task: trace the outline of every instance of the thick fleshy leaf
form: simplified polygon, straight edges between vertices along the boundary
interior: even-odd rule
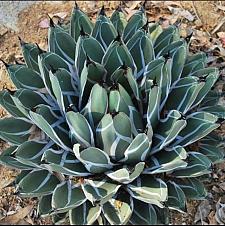
[[[70,26],[70,34],[74,39],[77,43],[77,41],[80,35],[81,30],[83,29],[83,33],[84,32],[88,34],[91,34],[93,27],[93,25],[89,17],[79,8],[77,4],[76,5],[73,10],[71,17]]]
[[[185,194],[179,185],[178,185],[172,181],[168,181],[167,183],[168,191],[168,198],[167,203],[166,203],[170,210],[171,209],[176,210],[183,213],[184,212],[186,211],[186,199]]]
[[[72,225],[91,225],[97,220],[101,213],[101,207],[99,206],[94,206],[88,201],[87,201],[81,205],[80,206],[69,211],[69,217],[71,226]]]
[[[202,182],[201,183],[198,179],[192,178],[188,178],[186,179],[181,181],[181,180],[177,182],[177,184],[183,191],[184,192],[187,199],[196,200],[203,200],[207,196],[207,192]]]
[[[83,109],[82,108],[88,101],[88,100],[91,90],[95,83],[101,83],[105,81],[107,72],[104,67],[100,64],[96,62],[92,61],[88,58],[87,58],[84,64],[84,67],[81,73],[80,80],[80,86],[79,105],[79,109]]]
[[[131,142],[132,140],[131,127],[131,123],[128,116],[124,113],[120,112],[113,118],[111,114],[106,114],[100,122],[96,130],[96,140],[99,147],[105,152],[113,159],[117,161],[121,160],[124,156],[124,153],[127,148]],[[123,121],[123,123],[120,122]]]
[[[6,117],[2,119],[0,119],[0,138],[10,143],[11,144],[18,146],[19,145],[26,141],[28,139],[33,128],[31,124],[21,119],[16,119],[12,117],[8,118]]]
[[[192,108],[196,107],[200,102],[201,104],[201,102],[211,89],[217,80],[219,76],[219,72],[215,67],[215,72],[213,73],[209,73],[211,74],[206,75],[206,78],[203,78],[204,85],[201,89],[193,104],[193,107]]]
[[[92,36],[102,45],[104,49],[108,49],[107,48],[110,44],[116,37],[117,36],[117,32],[113,24],[109,18],[105,15],[104,8],[102,8],[96,20],[96,22],[92,32]]]
[[[21,196],[26,197],[36,197],[40,196],[47,195],[51,194],[59,182],[59,180],[57,177],[45,170],[35,170],[30,173],[21,180],[18,185],[19,187],[19,192]],[[34,179],[35,177],[35,181]]]
[[[24,118],[24,114],[18,109],[11,97],[12,97],[9,91],[3,90],[1,91],[0,92],[0,105],[10,114],[14,117],[20,118]]]
[[[69,210],[73,209],[81,205],[85,202],[86,202],[86,199],[81,187],[80,186],[76,186],[72,184],[71,180],[67,180],[69,181],[61,182],[63,183],[57,185],[57,186],[53,192],[52,199],[52,207],[54,208],[54,212],[60,213],[61,212],[65,212]]]
[[[156,56],[163,48],[167,46],[174,41],[180,40],[179,39],[178,29],[173,25],[172,25],[165,29],[160,33],[155,41],[154,46]]]
[[[182,73],[182,77],[185,77],[189,75],[190,74],[194,73],[196,71],[204,68],[206,64],[206,60],[207,58],[205,53],[202,52],[187,56],[186,60]]]
[[[153,136],[153,147],[151,151],[151,154],[153,154],[161,150],[177,138],[177,136],[187,124],[185,119],[183,119],[181,115],[178,111],[174,110],[172,111],[170,111],[165,119],[161,119],[159,123]]]
[[[134,164],[140,162],[144,162],[148,157],[149,151],[150,153],[151,140],[149,140],[147,135],[143,133],[139,133],[134,139],[124,153],[125,158],[120,161],[127,163],[125,164]]]
[[[52,52],[47,52],[49,53],[42,53],[38,58],[38,62],[40,70],[41,76],[45,85],[46,90],[47,88],[48,93],[53,95],[53,91],[51,85],[51,83],[49,75],[49,71],[56,71],[60,68],[64,68],[69,71],[70,71],[70,69],[68,63],[62,58],[58,55]]]
[[[106,89],[99,85],[100,84],[95,84],[92,89],[91,91],[87,105],[82,109],[81,113],[86,117],[92,128],[93,129],[95,128],[106,113],[107,112],[108,104],[108,97]]]
[[[110,77],[115,71],[118,68],[122,65],[126,65],[126,66],[131,68],[133,72],[135,71],[135,67],[133,59],[127,47],[122,40],[121,37],[119,37],[113,41],[109,46],[106,51],[104,56],[102,60],[102,64],[103,64],[108,73],[108,80]]]
[[[211,171],[211,167],[212,163],[209,159],[209,158],[202,154],[197,152],[189,152],[189,155],[187,160],[188,164],[186,168],[178,170],[173,173],[173,176],[180,178],[184,178],[197,177],[201,176],[205,174],[209,174]]]
[[[153,206],[153,205],[134,199],[134,209],[131,217],[129,221],[129,224],[134,225],[156,225],[157,223],[157,215],[155,210]]]
[[[143,75],[146,65],[153,60],[154,60],[154,52],[153,45],[151,40],[146,33],[147,32],[143,29],[139,30],[138,30],[126,44],[133,58],[137,68],[137,78],[138,78],[142,75]],[[139,56],[141,57],[136,57]]]
[[[125,14],[123,12],[122,8],[119,6],[113,13],[110,18],[110,19],[114,26],[116,31],[120,34],[122,34],[127,24],[127,22]]]
[[[151,177],[152,176],[146,175],[142,175],[144,176],[139,177],[136,181],[128,185],[129,191],[132,197],[136,199],[149,204],[153,204],[163,208],[163,203],[167,200],[168,196],[167,184],[160,179]]]
[[[17,108],[22,112],[25,117],[29,118],[29,111],[33,109],[35,109],[36,106],[42,104],[51,106],[55,109],[56,108],[54,103],[53,103],[52,99],[45,95],[39,92],[30,90],[28,89],[19,89],[12,95],[11,96],[12,99]]]
[[[42,217],[49,216],[49,214],[53,212],[53,209],[51,204],[52,200],[52,194],[49,195],[43,196],[42,196],[39,201],[38,204],[38,214]]]
[[[150,126],[151,124],[152,129],[154,130],[156,127],[159,121],[160,115],[158,114],[160,114],[159,110],[161,98],[161,88],[158,86],[154,86],[150,89],[149,94],[148,100],[147,117],[147,121]]]
[[[85,149],[82,151],[80,151],[80,146],[79,144],[75,144],[73,149],[76,156],[84,165],[87,170],[91,173],[96,174],[103,173],[113,168],[113,164],[111,162],[109,157],[106,153],[99,149],[94,147],[92,147]]]
[[[187,153],[184,148],[178,146],[173,148],[164,150],[158,153],[153,155],[147,162],[147,166],[149,166],[145,169],[144,173],[149,174],[156,174],[168,172],[172,172],[179,169],[185,168],[187,165],[186,161],[185,161],[187,157]]]
[[[42,53],[43,52],[37,45],[30,43],[25,43],[25,42],[21,40],[20,42],[23,55],[25,61],[28,68],[32,69],[38,73],[39,73],[38,59],[38,55]]]
[[[139,29],[144,26],[147,22],[147,18],[143,8],[141,9],[132,15],[128,21],[128,22],[124,30],[123,37],[123,38],[125,42],[126,43],[138,30]]]
[[[132,214],[134,207],[133,200],[131,196],[128,195],[130,194],[125,193],[122,197],[122,195],[115,197],[117,198],[112,199],[108,202],[103,205],[102,210],[104,215],[108,222],[112,225],[126,225],[128,222]]]
[[[139,163],[134,166],[135,167],[129,166],[124,165],[123,168],[119,169],[115,171],[110,171],[106,172],[106,175],[111,179],[120,183],[124,184],[128,184],[130,183],[139,177],[143,171],[145,166],[145,163],[143,162],[139,162]]]
[[[76,45],[75,58],[75,65],[77,69],[78,73],[79,77],[80,76],[83,68],[84,68],[84,64],[87,57],[87,56],[93,61],[99,63],[101,63],[104,53],[104,50],[100,43],[93,37],[90,36],[85,34],[86,35],[81,35],[78,40]]]
[[[221,147],[205,144],[200,144],[199,148],[199,152],[203,154],[207,157],[215,164],[215,163],[219,163],[223,161],[224,159],[225,154],[223,148]],[[216,141],[217,143],[219,142],[217,141]]]
[[[71,112],[67,112],[66,115],[67,122],[70,128],[70,133],[74,144],[75,143],[79,142],[82,146],[87,147],[94,146],[94,138],[93,133],[91,127],[86,119],[82,114],[73,112],[74,111],[69,111]]]
[[[225,107],[221,105],[214,105],[216,106],[201,107],[197,110],[200,111],[208,112],[215,115],[219,118],[225,119]]]
[[[43,155],[46,151],[48,149],[55,144],[51,141],[47,142],[48,141],[26,141],[17,148],[15,154],[17,159],[22,163],[38,168],[41,162],[42,157]]]
[[[179,47],[174,53],[172,57],[171,75],[172,83],[173,84],[179,80],[181,76],[183,68],[185,63],[187,53],[187,49],[186,42],[185,44]]]
[[[41,167],[45,168],[52,172],[55,172],[70,176],[83,177],[91,175],[86,169],[81,162],[77,159],[76,158],[72,152],[70,152],[63,150],[58,150],[48,149],[44,154],[42,158],[42,162]]]
[[[69,132],[68,126],[65,122],[65,119],[60,116],[58,112],[53,110],[48,106],[42,105],[38,105],[34,111],[30,111],[30,117],[35,124],[45,133],[51,138],[54,142],[65,150],[71,150],[71,142],[69,138],[69,135],[68,130]]]
[[[102,205],[112,199],[113,197],[117,192],[121,186],[115,183],[109,182],[106,180],[105,179],[101,181],[99,180],[93,180],[85,179],[85,183],[82,184],[82,186],[84,193],[86,197],[93,205],[98,204]]]
[[[203,112],[196,112],[191,114],[186,117],[187,124],[185,128],[180,132],[176,139],[175,145],[177,145],[186,146],[193,143],[207,135],[214,130],[220,126],[220,125],[216,123],[218,118],[216,116],[209,113]]]
[[[139,100],[140,102],[140,92],[138,88],[138,84],[135,78],[131,68],[130,67],[122,66],[121,66],[112,74],[111,79],[114,83],[118,83],[122,85],[125,90],[132,96],[134,95],[138,102]]]
[[[44,84],[40,75],[40,74],[32,69],[28,68],[24,65],[14,64],[7,66],[7,70],[12,81],[16,87],[18,89],[23,88],[33,90],[39,90],[44,88]]]
[[[187,77],[180,79],[173,87],[172,91],[171,91],[167,100],[166,105],[167,109],[170,110],[177,109],[175,110],[182,112],[184,115],[189,110],[196,99],[201,89],[203,88],[204,84],[203,82],[199,82],[198,78],[196,77]],[[176,101],[174,101],[174,100],[176,96]]]
[[[24,170],[28,170],[32,169],[32,167],[28,165],[26,165],[18,161],[15,157],[15,152],[17,147],[16,146],[12,146],[10,147],[3,151],[3,152],[0,156],[0,164],[1,164],[14,169]],[[16,182],[18,181],[20,180],[16,180]],[[21,171],[24,172],[26,171]]]
[[[73,64],[74,63],[75,55],[76,44],[73,38],[59,26],[57,25],[51,25],[49,29],[48,38],[48,44],[49,52],[53,52],[60,56],[65,60],[71,64]]]
[[[72,77],[70,73],[67,70],[63,69],[59,69],[54,73],[50,71],[49,74],[50,79],[52,88],[54,94],[58,104],[63,112],[64,112],[71,106],[76,109],[77,109],[78,105],[78,101],[79,95],[77,86],[75,86],[75,82]]]

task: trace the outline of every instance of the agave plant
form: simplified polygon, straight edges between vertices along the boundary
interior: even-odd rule
[[[148,224],[166,223],[168,219],[167,214],[170,209],[185,212],[187,199],[203,199],[207,194],[200,176],[210,175],[212,164],[223,160],[224,155],[219,136],[211,132],[219,127],[224,117],[224,107],[217,104],[220,94],[211,89],[218,78],[218,69],[210,67],[206,68],[207,59],[205,53],[189,54],[187,40],[180,37],[178,29],[174,24],[163,30],[159,23],[148,22],[143,5],[128,21],[120,6],[109,19],[102,7],[94,25],[83,11],[76,5],[72,13],[69,30],[51,22],[48,40],[48,50],[44,51],[37,46],[20,40],[25,64],[5,64],[16,90],[3,90],[0,94],[0,103],[12,116],[0,119],[0,137],[11,145],[0,157],[1,163],[22,171],[15,181],[17,192],[23,197],[39,197],[38,211],[41,216],[51,215],[57,224],[69,219],[71,225],[104,224]]]

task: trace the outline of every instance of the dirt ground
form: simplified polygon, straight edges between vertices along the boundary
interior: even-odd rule
[[[149,20],[161,21],[163,27],[181,21],[181,35],[185,37],[194,31],[190,47],[191,51],[206,51],[210,59],[210,64],[215,65],[219,67],[222,80],[224,79],[224,67],[225,51],[223,47],[225,46],[225,2],[219,1],[181,1],[169,1],[165,2],[155,1],[147,1],[146,5]],[[64,2],[61,4],[53,4],[43,1],[24,10],[19,14],[18,27],[18,31],[16,32],[7,28],[0,26],[0,58],[9,63],[22,60],[22,56],[19,45],[18,36],[20,36],[24,41],[29,42],[38,43],[41,48],[47,49],[47,34],[48,30],[47,15],[54,16],[55,21],[59,20],[68,21],[74,2]],[[222,208],[225,203],[225,169],[224,164],[217,165],[213,174],[213,180],[208,184],[209,192],[209,196],[206,201],[200,202],[188,202],[187,214],[183,214],[171,213],[171,224],[198,224],[202,225],[215,224],[225,224],[225,208]],[[6,186],[11,183],[18,172],[14,170],[10,170],[0,165],[0,225],[8,224],[45,225],[51,224],[50,219],[40,219],[37,215],[35,199],[22,199],[14,195],[15,189]],[[103,1],[77,1],[81,8],[91,16],[95,18],[99,8],[103,5]],[[0,63],[0,90],[6,88],[13,89],[13,86],[7,75],[3,64]],[[125,7],[128,17],[134,12],[140,1],[124,1]],[[117,6],[119,2],[113,1],[104,1],[106,12],[110,15],[113,9]],[[6,146],[5,142],[0,142],[0,152],[2,152]],[[6,112],[0,108],[0,117],[6,116]],[[221,134],[225,129],[225,127],[220,130]]]

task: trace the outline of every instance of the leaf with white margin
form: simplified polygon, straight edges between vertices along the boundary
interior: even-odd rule
[[[204,144],[204,143],[199,145],[199,152],[203,154],[209,158],[214,164],[220,163],[224,161],[225,154],[223,148],[215,145],[214,146],[212,145]],[[218,143],[218,141],[215,142]]]
[[[164,206],[164,202],[167,200],[168,196],[168,191],[167,186],[165,182],[158,178],[155,178],[151,176],[147,175],[142,175],[141,177],[137,178],[137,180],[132,183],[128,185],[130,195],[134,198],[146,203],[156,205],[163,209]]]
[[[12,117],[5,117],[1,119],[0,120],[0,138],[16,146],[18,146],[27,140],[28,140],[33,128],[31,123],[29,123],[26,121],[21,119],[17,119]]]
[[[216,106],[201,107],[197,110],[200,111],[208,112],[215,115],[219,118],[225,119],[225,107],[221,105],[214,105]]]
[[[101,207],[99,206],[93,206],[90,201],[86,201],[86,202],[79,206],[69,211],[69,217],[71,226],[72,225],[91,225],[97,220],[101,213]]]
[[[180,146],[176,146],[178,147],[169,148],[155,154],[146,162],[147,166],[147,167],[144,172],[144,174],[158,174],[167,172],[171,172],[180,169],[185,168],[187,165],[186,160],[188,155],[184,148]]]
[[[187,124],[185,119],[182,118],[180,113],[178,111],[174,110],[170,111],[165,119],[162,119],[160,120],[155,132],[154,133],[153,138],[153,142],[152,146],[151,155],[161,150],[177,138],[177,136]]]
[[[168,181],[167,183],[168,193],[168,199],[166,203],[169,209],[176,210],[182,213],[186,212],[186,198],[185,194],[179,185],[172,181]]]
[[[112,158],[117,161],[121,160],[124,156],[124,153],[127,148],[130,144],[132,140],[131,125],[130,119],[129,118],[125,113],[121,112],[119,112],[116,116],[112,117],[112,115],[108,114],[105,115],[100,122],[96,130],[96,138],[98,146],[106,153]]]
[[[57,144],[65,150],[71,151],[69,150],[71,150],[70,145],[71,147],[71,143],[69,139],[68,128],[63,128],[68,126],[65,123],[65,119],[59,116],[48,106],[43,105],[39,105],[36,109],[34,113],[34,111],[30,111],[30,117],[33,122],[44,132]]]
[[[88,148],[81,151],[80,150],[80,144],[75,144],[73,149],[76,156],[84,165],[87,170],[91,173],[96,174],[103,173],[113,168],[114,164],[112,164],[108,155],[100,149],[93,147]]]
[[[125,193],[122,197],[122,194],[117,196],[116,198],[112,199],[108,202],[103,205],[102,210],[104,216],[111,225],[126,225],[128,222],[132,214],[134,208],[133,199],[129,194]]]
[[[181,169],[174,172],[173,173],[172,175],[178,178],[186,178],[197,177],[201,176],[205,174],[209,174],[211,171],[211,167],[212,163],[209,159],[209,158],[202,154],[197,152],[190,152],[188,153],[189,155],[187,160],[188,164],[187,167],[185,169]]]
[[[216,123],[218,119],[215,115],[205,112],[194,112],[186,117],[187,124],[185,128],[180,132],[176,139],[177,139],[174,144],[174,146],[179,145],[184,147],[193,143],[197,141],[207,135],[211,132],[216,129],[221,125],[217,123]]]
[[[139,78],[144,73],[146,65],[153,60],[154,60],[155,56],[154,55],[154,51],[152,42],[148,35],[144,29],[141,29],[137,31],[126,44],[133,58],[137,68],[137,78]],[[141,57],[136,57],[136,56],[140,56]]]
[[[11,64],[7,66],[7,70],[10,77],[13,83],[16,87],[17,89],[26,88],[24,89],[34,90],[38,90],[44,88],[44,84],[41,77],[39,73],[31,69],[26,67],[25,65],[15,64]]]
[[[76,109],[78,106],[78,95],[79,97],[78,88],[74,85],[74,81],[71,75],[66,69],[61,68],[54,72],[54,74],[51,70],[49,73],[49,75],[52,87],[53,92],[56,98],[58,104],[63,112],[64,113],[71,105]]]
[[[139,177],[142,173],[144,169],[145,165],[145,163],[144,162],[140,162],[133,167],[124,165],[123,168],[119,169],[115,171],[109,171],[105,173],[108,177],[114,181],[116,181],[123,184],[128,184],[130,183]]]
[[[12,146],[3,151],[3,152],[0,156],[0,164],[8,167],[14,169],[24,170],[23,173],[26,170],[30,170],[34,168],[32,167],[24,164],[17,160],[14,156],[17,146]],[[17,180],[18,182],[18,179]]]
[[[66,119],[68,124],[70,128],[70,133],[72,136],[73,142],[75,143],[79,142],[82,146],[87,147],[95,146],[94,143],[94,138],[93,134],[92,129],[87,120],[82,114],[73,112],[74,111],[71,111],[66,113]]]
[[[53,212],[53,209],[51,204],[52,200],[52,194],[44,196],[42,196],[39,201],[38,203],[38,207],[37,209],[38,213],[41,217],[45,217],[49,216],[49,214]]]
[[[91,91],[87,105],[82,109],[81,113],[86,117],[92,128],[93,129],[95,128],[106,113],[108,108],[108,97],[106,89],[102,87],[98,84],[95,84],[92,89]]]
[[[147,20],[146,13],[145,13],[143,8],[142,8],[139,10],[130,17],[126,26],[124,30],[123,37],[123,41],[124,39],[125,43],[142,27],[146,24]]]
[[[81,187],[72,184],[71,180],[69,180],[62,182],[63,183],[57,185],[57,186],[53,192],[52,199],[52,207],[54,208],[54,212],[61,213],[77,207],[81,205],[85,202],[86,202],[86,198],[84,193]]]
[[[90,34],[91,34],[93,27],[93,25],[89,17],[79,8],[77,4],[76,5],[73,9],[71,17],[70,26],[70,34],[74,39],[76,43],[80,35],[81,27],[85,33]]]
[[[149,140],[147,135],[143,133],[139,133],[134,139],[124,153],[125,158],[119,161],[126,163],[124,164],[135,164],[139,162],[144,162],[148,156],[149,152],[150,152],[151,140]]]
[[[105,50],[107,49],[107,48],[110,44],[116,37],[117,36],[117,32],[110,19],[106,16],[103,8],[102,8],[100,13],[97,18],[91,35],[102,45]]]
[[[157,215],[155,210],[153,206],[153,205],[145,203],[136,199],[133,199],[134,203],[134,209],[131,217],[129,221],[129,224],[134,225],[157,225]]]
[[[203,183],[198,179],[194,178],[188,178],[184,180],[180,180],[176,182],[178,186],[182,189],[185,194],[186,198],[192,200],[203,200],[207,196],[207,192],[206,188],[205,188]]]
[[[57,25],[51,26],[51,22],[50,25],[48,32],[48,48],[49,52],[53,52],[60,56],[69,63],[72,64],[74,63],[75,55],[76,44],[73,38],[63,29],[59,26]]]
[[[121,186],[115,183],[107,181],[106,179],[101,180],[93,180],[85,179],[83,184],[81,185],[83,189],[85,195],[88,200],[94,205],[97,203],[101,205],[102,205],[112,199],[113,197],[117,192]]]
[[[43,154],[50,148],[54,145],[54,142],[52,141],[47,142],[47,141],[35,141],[30,140],[32,141],[27,141],[20,145],[16,150],[15,157],[21,162],[28,165],[39,168]]]
[[[161,98],[161,87],[157,86],[154,86],[150,89],[149,94],[148,101],[147,116],[147,120],[148,124],[152,126],[153,130],[155,129],[158,123],[160,116],[160,112],[159,110]]]
[[[199,93],[204,86],[204,82],[199,82],[199,79],[196,77],[186,77],[181,79],[173,86],[166,103],[167,109],[170,110],[176,109],[176,110],[181,112],[184,114],[188,113],[187,112],[195,101]],[[176,101],[174,101],[174,100],[176,96]]]
[[[60,182],[58,178],[46,170],[34,170],[26,176],[20,181],[18,185],[19,189],[19,192],[22,197],[36,197],[51,194],[59,182]]]
[[[113,13],[110,18],[110,19],[114,26],[116,30],[119,34],[122,34],[127,24],[126,16],[123,12],[123,11],[120,6],[113,12]]]
[[[70,176],[81,177],[89,176],[91,175],[86,169],[82,163],[76,158],[72,152],[63,150],[64,149],[58,150],[48,149],[44,154],[42,158],[42,162],[41,167],[48,169],[51,172],[55,172]]]

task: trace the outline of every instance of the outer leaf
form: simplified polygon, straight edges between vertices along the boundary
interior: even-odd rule
[[[145,203],[141,201],[134,199],[134,209],[131,217],[129,221],[130,224],[135,225],[156,225],[157,223],[157,215],[155,210],[153,206],[153,205]]]
[[[144,175],[140,177],[137,180],[131,184],[128,185],[129,191],[132,197],[146,203],[156,205],[162,208],[163,207],[163,203],[167,200],[168,195],[167,186],[161,179],[156,179],[148,175]]]
[[[24,197],[34,197],[46,195],[51,194],[52,192],[59,182],[58,178],[53,175],[47,171],[45,170],[36,170],[34,171],[33,171],[23,178],[19,183],[19,189],[20,195],[22,195]],[[35,177],[35,181],[34,179]]]
[[[180,178],[186,178],[202,176],[202,175],[210,173],[210,170],[212,162],[204,155],[200,153],[196,152],[189,152],[188,163],[187,167],[185,169],[181,169],[174,172],[173,175],[174,176]]]
[[[118,7],[113,13],[111,16],[110,20],[111,20],[114,26],[116,31],[120,34],[122,34],[127,24],[126,16],[125,15],[120,7]]]
[[[74,39],[77,43],[77,41],[80,35],[80,31],[83,29],[84,32],[88,34],[91,34],[93,27],[92,23],[90,19],[84,12],[79,9],[78,5],[76,5],[73,10],[70,23],[70,34]]]
[[[53,207],[55,212],[59,213],[61,212],[65,212],[72,209],[77,207],[81,205],[85,202],[86,202],[86,199],[81,187],[80,187],[73,185],[71,181],[69,180],[64,182],[63,182],[60,184],[58,184],[53,193],[52,200],[52,207]]]
[[[95,207],[88,201],[87,201],[80,206],[76,208],[69,211],[70,224],[73,225],[91,225],[97,220],[101,213],[101,207],[99,206],[95,206]]]

